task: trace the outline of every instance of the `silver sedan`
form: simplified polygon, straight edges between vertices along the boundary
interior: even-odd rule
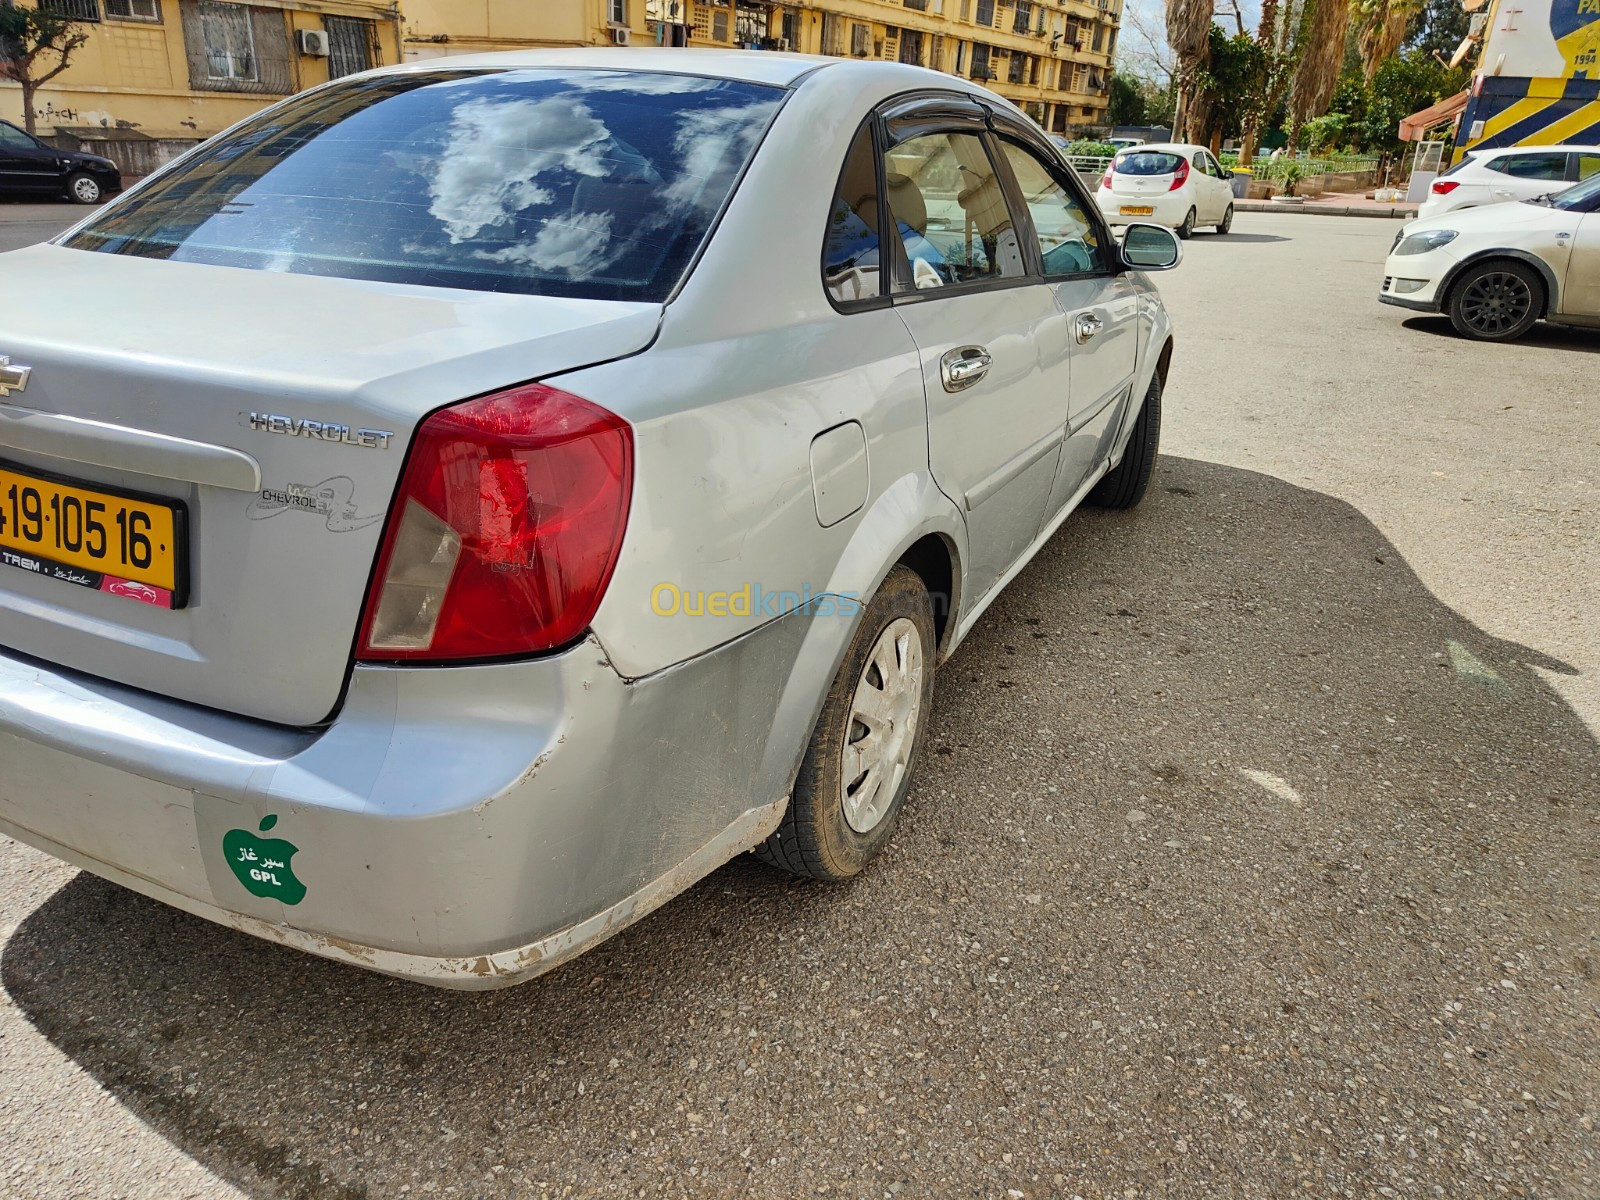
[[[410,65],[343,79],[284,101],[201,146],[55,241],[0,257],[0,832],[191,912],[306,951],[451,987],[488,988],[536,975],[615,932],[740,852],[821,880],[859,873],[891,836],[926,737],[936,668],[1077,504],[1136,505],[1153,470],[1172,336],[1146,271],[1175,265],[1179,247],[1169,231],[1134,225],[1119,243],[1045,135],[1005,100],[956,78],[892,64],[666,49],[508,54]]]

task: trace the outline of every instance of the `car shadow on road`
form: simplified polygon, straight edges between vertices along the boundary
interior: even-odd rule
[[[2,986],[33,1026],[152,1128],[253,1197],[516,1196],[600,1193],[873,1195],[1044,1195],[1239,1196],[1584,1192],[1584,1113],[1596,1111],[1600,1058],[1592,1014],[1600,999],[1595,739],[1540,674],[1572,669],[1479,629],[1436,599],[1379,531],[1351,505],[1264,474],[1165,457],[1139,511],[1077,515],[999,601],[942,671],[928,751],[896,842],[873,870],[841,888],[800,883],[742,859],[578,961],[526,986],[490,994],[442,993],[262,944],[81,874],[26,917],[3,948]]]
[[[1234,243],[1264,243],[1287,242],[1293,240],[1287,236],[1253,233],[1245,233],[1234,230],[1226,234],[1218,234],[1213,231],[1206,239]]]
[[[1592,354],[1600,351],[1600,330],[1556,325],[1540,322],[1529,331],[1510,345],[1566,350]],[[1450,340],[1468,341],[1455,331],[1449,317],[1441,315],[1428,315],[1408,318],[1401,322],[1405,328]]]

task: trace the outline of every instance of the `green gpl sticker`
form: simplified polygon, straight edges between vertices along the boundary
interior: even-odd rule
[[[242,885],[250,892],[259,897],[275,899],[286,905],[296,905],[305,897],[306,886],[295,877],[290,861],[299,848],[286,840],[262,838],[246,829],[231,829],[223,836],[223,851],[229,866]],[[262,833],[271,830],[278,820],[275,814],[262,818],[259,828]]]

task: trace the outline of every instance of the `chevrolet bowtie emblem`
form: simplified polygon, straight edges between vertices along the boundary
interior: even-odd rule
[[[13,392],[24,391],[31,372],[31,367],[19,365],[13,366],[9,357],[0,354],[0,397],[8,396]]]

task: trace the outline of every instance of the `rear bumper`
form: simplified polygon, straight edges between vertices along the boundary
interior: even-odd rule
[[[779,820],[808,726],[778,719],[782,680],[789,678],[811,619],[792,614],[707,655],[641,680],[623,681],[593,642],[537,662],[436,670],[360,668],[337,721],[321,731],[289,730],[197,709],[0,655],[0,831],[121,884],[216,922],[327,957],[448,987],[488,989],[538,975],[630,923],[771,832]]]
[[[1102,189],[1096,196],[1102,214],[1109,224],[1116,226],[1134,223],[1149,223],[1175,228],[1182,224],[1193,202],[1186,195],[1170,193],[1146,196],[1117,196]],[[1123,207],[1149,207],[1152,211],[1148,214],[1122,213]]]

